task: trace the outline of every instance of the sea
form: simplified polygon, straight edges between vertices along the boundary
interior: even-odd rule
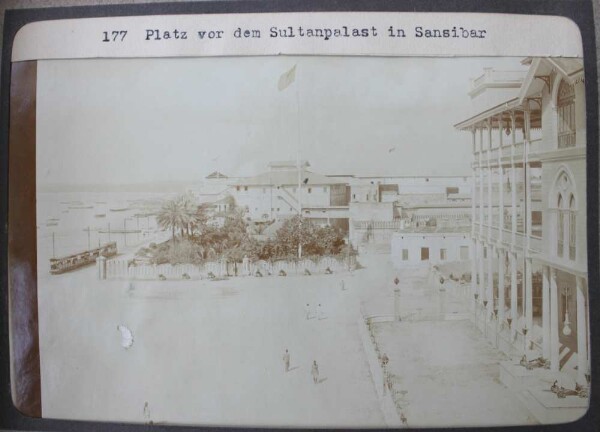
[[[157,237],[161,230],[157,224],[155,215],[164,201],[173,198],[176,194],[136,192],[55,192],[37,193],[37,242],[38,270],[49,270],[49,260],[54,257],[58,258],[95,248],[110,242],[116,242],[119,253],[133,251]],[[125,233],[121,231],[136,231]]]

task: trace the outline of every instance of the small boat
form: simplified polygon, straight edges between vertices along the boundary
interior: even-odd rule
[[[70,206],[67,208],[72,209],[91,209],[95,206]]]
[[[110,208],[110,211],[115,212],[120,212],[129,210],[129,207],[125,207],[123,208]]]
[[[102,218],[106,217],[106,214],[95,214],[94,217],[98,218]]]

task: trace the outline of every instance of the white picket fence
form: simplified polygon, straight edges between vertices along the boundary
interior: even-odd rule
[[[98,275],[105,275],[105,279],[154,280],[164,278],[168,280],[197,279],[216,277],[233,277],[238,276],[257,277],[318,274],[345,272],[355,268],[356,264],[355,257],[340,259],[329,257],[323,257],[317,262],[307,259],[296,262],[292,261],[278,261],[272,262],[264,261],[237,263],[226,263],[225,261],[209,262],[200,265],[188,264],[173,265],[169,264],[154,265],[148,264],[134,264],[126,260],[97,260],[97,267],[105,265],[105,272],[99,271]]]

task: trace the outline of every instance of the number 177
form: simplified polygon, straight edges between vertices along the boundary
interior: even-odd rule
[[[101,42],[110,42],[123,41],[128,31],[124,30],[119,30],[121,31],[113,31],[109,32],[105,31],[103,33],[104,37]]]

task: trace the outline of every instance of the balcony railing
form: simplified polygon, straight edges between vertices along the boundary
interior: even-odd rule
[[[509,229],[501,229],[496,226],[490,226],[484,223],[482,226],[483,230],[483,236],[488,239],[488,233],[491,233],[490,241],[499,242],[506,244],[512,244],[512,238],[513,232]],[[522,232],[516,232],[515,235],[514,245],[525,248],[529,245],[530,250],[541,251],[543,246],[543,241],[541,237],[532,234],[529,238],[529,242],[527,242],[527,235]],[[479,233],[479,223],[474,223],[473,225],[476,233]]]
[[[482,163],[486,163],[488,159],[492,162],[498,161],[499,152],[501,152],[499,157],[508,158],[512,155],[512,143],[504,143],[502,147],[495,146],[490,149],[484,149],[482,153]],[[541,139],[530,140],[529,153],[538,153],[541,149]],[[516,142],[514,153],[516,158],[522,158],[524,151],[524,142]],[[476,159],[477,161],[480,153],[478,148],[475,152]]]
[[[575,132],[571,132],[569,133],[559,134],[558,139],[558,148],[560,149],[572,147],[575,147],[576,143],[576,136]]]

